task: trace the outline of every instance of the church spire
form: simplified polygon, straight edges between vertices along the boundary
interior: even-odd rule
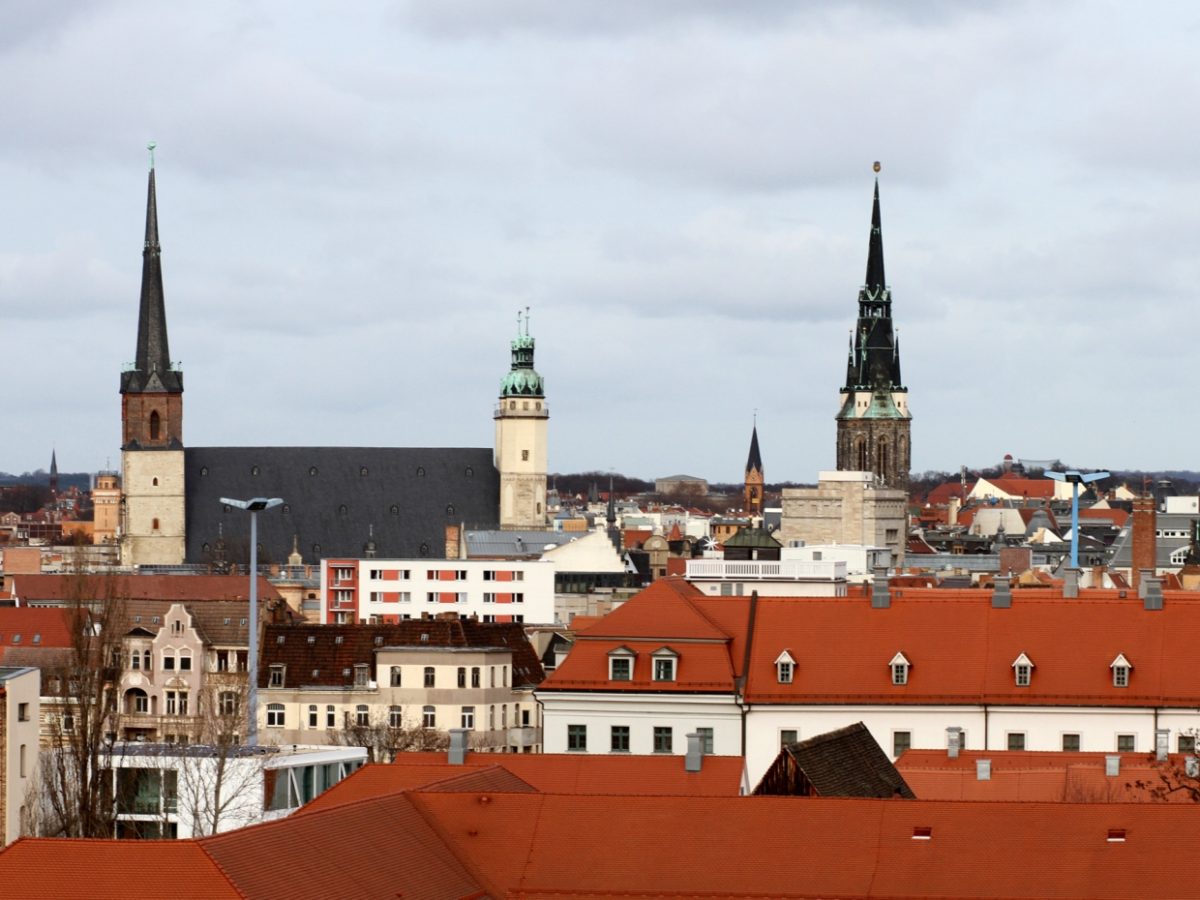
[[[169,353],[156,204],[155,170],[153,163],[154,142],[148,145],[151,161],[148,180],[147,206],[137,341],[133,370],[122,373],[121,393],[161,392],[174,393],[183,391],[182,374],[172,367]]]
[[[756,421],[752,431],[752,435],[746,468],[747,475],[752,471],[763,472],[763,467],[757,434]]]
[[[886,287],[882,236],[881,231],[881,220],[878,173],[881,167],[879,162],[874,162],[874,169],[876,173],[871,227],[865,285],[869,293],[874,296],[881,296],[883,291]]]

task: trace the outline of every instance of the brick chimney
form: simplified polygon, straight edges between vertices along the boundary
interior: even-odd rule
[[[1153,497],[1138,497],[1132,501],[1132,550],[1131,573],[1132,586],[1135,590],[1139,589],[1142,569],[1148,569],[1153,573],[1156,569],[1156,504]]]

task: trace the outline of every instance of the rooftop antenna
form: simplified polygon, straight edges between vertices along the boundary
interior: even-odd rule
[[[152,140],[148,142],[147,147],[149,154],[149,167],[152,171],[154,168],[154,153],[156,146],[156,142]]]
[[[1079,508],[1078,504],[1080,483],[1086,485],[1110,477],[1110,472],[1104,471],[1084,474],[1076,470],[1069,470],[1065,472],[1045,471],[1044,476],[1060,482],[1070,483],[1072,487],[1072,498],[1071,517],[1072,529],[1070,563],[1072,569],[1078,568],[1079,520]]]

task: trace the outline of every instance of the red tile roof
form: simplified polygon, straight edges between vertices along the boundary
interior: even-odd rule
[[[103,599],[110,596],[131,599],[186,601],[223,600],[244,600],[248,598],[249,580],[247,576],[217,575],[153,575],[87,576],[81,584],[79,576],[46,574],[30,575],[15,574],[8,579],[12,592],[22,604],[51,602],[66,603],[80,596],[81,589],[87,599]],[[259,577],[257,589],[259,599],[267,601],[282,599],[280,593],[265,577]]]
[[[63,648],[73,646],[67,610],[57,608],[0,607],[0,648],[17,647],[50,647]]]

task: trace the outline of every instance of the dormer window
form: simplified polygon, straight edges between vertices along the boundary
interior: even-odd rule
[[[272,664],[269,668],[269,687],[274,688],[280,688],[284,687],[286,666],[281,664]]]
[[[892,659],[889,664],[891,672],[892,685],[900,686],[908,684],[909,671],[911,664],[902,652],[898,652]]]
[[[625,647],[621,647],[609,653],[609,679],[613,681],[631,681],[632,679],[635,655],[632,651]]]
[[[369,680],[369,665],[365,664],[356,664],[354,667],[354,685],[357,687],[367,687]]]
[[[789,651],[784,650],[775,661],[775,665],[777,673],[777,681],[781,684],[789,684],[793,682],[795,662]]]
[[[678,653],[668,648],[663,648],[652,653],[652,669],[654,681],[675,682],[678,658]]]
[[[1026,654],[1022,652],[1012,663],[1012,667],[1014,671],[1014,682],[1017,687],[1027,687],[1031,685],[1032,670],[1035,666]]]
[[[1132,665],[1123,654],[1119,654],[1110,665],[1112,673],[1112,682],[1114,687],[1123,688],[1128,688]]]

